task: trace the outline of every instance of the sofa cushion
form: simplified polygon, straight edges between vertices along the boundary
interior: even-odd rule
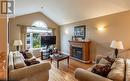
[[[20,51],[21,55],[22,54],[25,59],[29,59],[33,57],[33,55],[31,51],[27,50],[23,51]]]
[[[30,54],[34,54],[32,55],[35,56],[37,58],[41,57],[41,48],[36,48],[28,50],[32,53]]]
[[[24,58],[21,53],[15,53],[14,56],[14,66],[16,69],[21,68],[26,66],[26,64],[24,62]]]
[[[100,60],[101,60],[103,56],[101,55],[97,55],[95,60],[96,64],[98,64]]]
[[[115,59],[115,61],[112,65],[111,70],[108,75],[107,78],[108,78],[115,81],[124,81],[124,77],[125,67],[124,59],[122,58],[119,58]]]
[[[119,67],[119,68],[123,68],[124,67],[124,59],[123,58],[116,58],[115,61],[112,65],[111,69],[118,68]],[[120,67],[119,66],[120,66]]]
[[[28,59],[32,58],[33,56],[31,52],[27,52],[26,55]]]
[[[106,64],[107,65],[101,64],[97,64],[92,70],[91,72],[95,73],[104,77],[106,77],[110,71],[111,70],[111,66]]]
[[[19,59],[19,57],[23,59],[24,60],[25,59],[22,54],[23,53],[18,52],[20,51],[16,51],[14,52],[13,53],[13,57],[18,57]]]
[[[126,59],[126,81],[130,81],[130,59]]]
[[[99,64],[106,64],[104,65],[108,64],[112,64],[110,62],[103,58],[99,61],[98,65]]]
[[[108,78],[115,81],[124,81],[124,72],[120,71],[122,70],[115,69],[113,70],[111,70],[108,75],[107,78]]]
[[[13,56],[13,52],[10,52],[9,55],[9,71],[14,69]]]
[[[114,64],[112,63],[116,60],[115,59],[110,57],[111,56],[107,56],[97,55],[95,60],[97,65],[103,57],[105,59],[108,61],[112,64]]]
[[[20,52],[23,56],[26,60],[28,58],[26,54],[28,50],[24,50],[26,51],[20,51]]]

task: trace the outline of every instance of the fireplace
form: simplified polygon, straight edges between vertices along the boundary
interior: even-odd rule
[[[78,47],[72,47],[72,57],[82,60],[82,50],[83,52],[82,48]]]
[[[70,45],[70,54],[71,58],[77,60],[81,62],[88,63],[90,63],[90,43],[92,42],[88,41],[69,41]]]

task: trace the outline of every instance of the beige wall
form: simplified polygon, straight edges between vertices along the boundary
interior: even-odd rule
[[[48,26],[50,28],[54,28],[55,29],[54,32],[55,36],[56,34],[57,39],[56,44],[57,42],[56,47],[60,48],[60,39],[59,41],[60,37],[59,30],[59,26],[54,22],[51,20],[46,16],[39,12],[36,13],[29,14],[21,16],[20,16],[13,18],[9,19],[9,38],[10,50],[15,50],[15,47],[13,45],[14,40],[20,39],[20,35],[21,37],[20,32],[20,27],[16,25],[18,24],[23,25],[32,25],[33,22],[41,20],[39,21],[41,21],[45,22]]]
[[[71,40],[72,35],[73,37],[74,26],[82,25],[86,25],[87,29],[87,38],[92,41],[91,46],[91,59],[94,59],[96,55],[100,54],[104,55],[108,55],[113,53],[112,49],[109,47],[112,40],[118,40],[123,41],[124,46],[125,50],[123,51],[126,51],[122,53],[119,55],[124,55],[125,57],[129,57],[130,59],[129,47],[130,49],[130,36],[129,38],[130,30],[130,11],[126,11],[126,12],[119,13],[105,16],[96,18],[73,23],[61,26],[61,32],[60,30],[61,38],[61,50],[66,53],[69,53],[69,45],[68,40]],[[103,32],[98,31],[97,29],[100,25],[104,25],[105,27],[105,31]],[[129,50],[126,50],[127,49]]]

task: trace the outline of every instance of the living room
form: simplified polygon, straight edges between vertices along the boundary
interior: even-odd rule
[[[0,38],[3,39],[0,43],[1,64],[0,77],[1,80],[18,81],[78,81],[129,81],[130,53],[130,39],[127,35],[129,34],[130,18],[130,1],[128,0],[122,1],[124,0],[108,0],[110,1],[102,0],[97,1],[93,0],[43,0],[45,1],[39,0],[11,0],[15,4],[14,9],[15,13],[11,14],[7,16],[1,12],[1,18],[0,22],[2,27],[0,31],[1,31]]]

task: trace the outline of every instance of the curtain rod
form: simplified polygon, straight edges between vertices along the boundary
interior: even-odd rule
[[[25,27],[39,27],[37,26],[25,25],[17,24],[17,26],[18,26],[22,27],[20,26]],[[47,27],[49,28],[47,29],[57,29],[55,28]]]

